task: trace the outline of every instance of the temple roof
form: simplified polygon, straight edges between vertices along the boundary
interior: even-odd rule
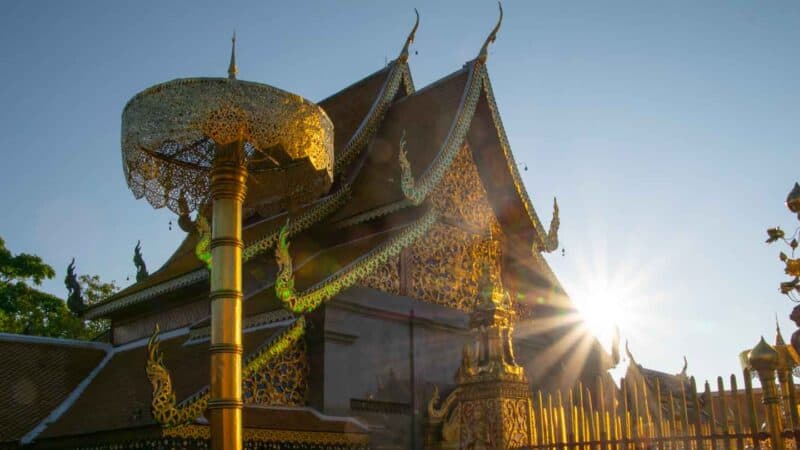
[[[634,358],[626,343],[626,352],[628,356],[629,362],[625,377],[625,381],[631,386],[636,385],[641,398],[644,387],[650,399],[658,398],[659,402],[651,401],[647,404],[654,418],[658,413],[658,408],[661,407],[661,414],[672,419],[683,418],[684,397],[688,421],[695,421],[697,413],[692,397],[694,391],[692,387],[693,379],[687,373],[688,364],[685,358],[682,370],[676,374],[672,374],[647,368],[638,363]],[[697,400],[700,407],[700,418],[704,421],[710,420],[704,409],[705,397],[699,394]],[[636,391],[631,387],[628,392],[628,396],[633,396]],[[677,417],[671,417],[674,411]],[[660,398],[656,395],[660,391]]]
[[[557,215],[549,232],[544,230],[521,181],[497,110],[484,60],[476,59],[449,75],[415,92],[405,60],[398,58],[385,67],[321,102],[335,125],[336,179],[329,193],[316,201],[301,206],[291,213],[292,258],[302,260],[305,255],[319,255],[321,261],[333,254],[333,263],[316,264],[296,273],[298,285],[314,286],[343,276],[342,270],[350,270],[353,262],[363,258],[383,243],[383,239],[372,239],[370,234],[396,222],[401,223],[409,217],[421,217],[427,209],[425,198],[439,182],[460,149],[468,143],[492,209],[506,235],[517,249],[514,275],[527,279],[518,286],[529,290],[533,298],[568,305],[567,296],[539,252],[553,250],[557,244]],[[147,279],[123,290],[102,304],[92,306],[85,314],[88,319],[124,313],[126,307],[207,279],[208,273],[194,255],[193,247],[198,241],[197,233],[191,232],[166,264]],[[270,260],[280,226],[286,223],[289,213],[284,212],[271,217],[246,219],[243,230],[245,269],[252,258],[260,256],[259,262]],[[408,169],[400,161],[400,140],[405,135]]]
[[[18,441],[33,430],[47,418],[49,414],[67,400],[83,381],[104,359],[110,351],[110,345],[97,343],[62,339],[15,335],[0,333],[0,377],[3,381],[4,388],[0,390],[0,437],[0,443],[10,441]]]
[[[144,365],[148,358],[146,339],[114,348],[113,355],[90,380],[80,396],[65,408],[62,414],[39,435],[41,439],[119,429],[157,425],[151,414],[152,387],[144,373]],[[174,391],[179,402],[197,393],[207,386],[210,376],[207,361],[208,347],[206,339],[191,339],[187,328],[163,335],[160,345],[171,373]],[[273,336],[285,329],[285,322],[278,322],[268,326],[255,328],[242,334],[245,355],[250,354]]]

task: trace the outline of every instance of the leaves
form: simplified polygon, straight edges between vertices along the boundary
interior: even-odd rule
[[[24,281],[30,278],[35,285],[40,285],[44,279],[50,279],[55,276],[55,272],[52,267],[46,264],[37,256],[21,253],[15,256],[5,247],[5,242],[0,236],[0,282]]]
[[[85,321],[70,312],[64,300],[51,294],[37,290],[30,285],[39,286],[43,280],[52,278],[56,275],[52,267],[44,263],[40,257],[24,253],[13,255],[5,246],[5,241],[0,237],[0,331],[12,333],[64,338],[85,339],[93,339],[107,330],[109,325],[106,321]],[[114,283],[103,283],[97,275],[83,275],[79,277],[88,304],[100,302],[119,289]]]

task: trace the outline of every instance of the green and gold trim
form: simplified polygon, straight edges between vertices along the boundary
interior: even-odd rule
[[[397,59],[391,62],[390,72],[382,87],[378,97],[352,137],[341,151],[337,151],[334,158],[334,174],[339,175],[347,165],[352,162],[375,134],[385,114],[396,95],[402,82],[407,93],[410,94],[414,92],[414,88],[407,62],[409,54],[409,46],[414,40],[419,23],[419,16],[417,12],[416,21]]]
[[[384,243],[358,258],[346,268],[339,271],[300,293],[295,291],[291,257],[289,253],[289,244],[286,238],[286,226],[282,232],[276,252],[276,258],[279,270],[275,285],[276,296],[283,302],[286,308],[298,314],[309,312],[315,309],[323,302],[331,298],[341,291],[353,285],[390,259],[399,254],[402,249],[411,244],[427,232],[436,220],[437,215],[434,210],[430,210],[420,218]]]

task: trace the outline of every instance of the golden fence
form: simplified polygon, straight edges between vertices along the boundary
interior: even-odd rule
[[[779,371],[779,386],[775,386],[774,373],[759,373],[762,388],[753,389],[750,371],[744,370],[744,390],[738,389],[736,377],[731,375],[728,389],[724,387],[722,377],[718,378],[715,392],[707,381],[702,392],[698,391],[694,378],[683,375],[661,377],[628,375],[617,387],[608,376],[598,378],[593,386],[578,384],[571,389],[549,393],[538,392],[534,395],[531,434],[531,449],[605,450],[662,449],[696,450],[797,449],[800,437],[795,389],[790,372]]]

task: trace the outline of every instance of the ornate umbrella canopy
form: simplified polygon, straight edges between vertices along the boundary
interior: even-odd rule
[[[124,108],[122,119],[122,145],[123,167],[128,185],[137,198],[145,197],[154,208],[165,206],[180,215],[200,208],[208,199],[210,172],[217,147],[242,139],[245,143],[244,154],[249,174],[246,207],[271,211],[288,206],[287,202],[307,201],[326,192],[332,183],[333,153],[333,125],[321,107],[299,96],[267,85],[228,78],[189,78],[174,80],[151,87],[133,97]]]

